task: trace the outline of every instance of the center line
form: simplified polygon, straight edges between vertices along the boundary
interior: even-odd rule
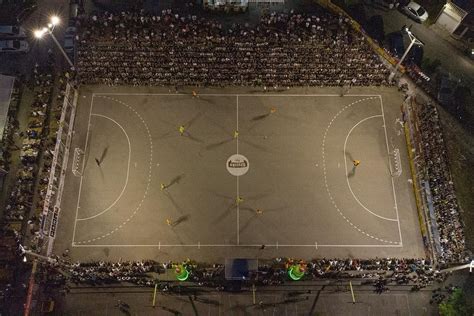
[[[237,185],[237,195],[236,200],[237,212],[237,245],[239,245],[240,241],[240,234],[239,230],[240,226],[240,205],[239,207],[240,199],[239,178],[239,176],[236,177]],[[239,132],[239,115],[238,117],[239,111],[239,105],[238,100],[239,102],[238,95],[236,97],[236,131]],[[236,152],[238,155],[239,151],[239,136],[237,136],[236,139]]]

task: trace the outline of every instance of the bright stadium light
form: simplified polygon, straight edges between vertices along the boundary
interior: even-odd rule
[[[43,38],[44,34],[48,33],[51,37],[58,48],[61,52],[68,63],[70,65],[71,69],[74,69],[74,65],[60,44],[57,40],[53,33],[54,27],[60,23],[60,19],[58,16],[54,15],[50,17],[50,23],[47,24],[47,27],[43,27],[42,29],[35,30],[34,32],[34,36],[38,39],[39,39]]]
[[[47,31],[47,28],[42,28],[44,29],[39,29],[34,31],[34,36],[39,39],[42,38]]]
[[[424,44],[422,41],[415,37],[415,36],[408,27],[404,26],[402,29],[402,31],[406,32],[410,39],[410,43],[408,47],[403,55],[400,59],[398,63],[395,65],[390,74],[387,81],[391,82],[395,76],[399,67],[402,63],[405,58],[408,54],[413,45],[417,44],[415,45],[423,46]]]
[[[58,25],[60,23],[60,19],[59,17],[54,15],[54,17],[53,15],[50,19],[51,24],[54,26]]]

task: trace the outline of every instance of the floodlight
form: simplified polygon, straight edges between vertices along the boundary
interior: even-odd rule
[[[34,31],[34,36],[39,39],[40,38],[42,38],[45,33],[45,29],[39,29]]]
[[[54,15],[55,16],[52,16],[50,20],[52,25],[54,26],[59,24],[60,22],[60,21],[59,17]]]

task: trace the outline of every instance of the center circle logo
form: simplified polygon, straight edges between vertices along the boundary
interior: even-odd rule
[[[230,156],[227,161],[226,166],[229,173],[235,176],[241,176],[247,173],[249,169],[249,163],[248,159],[244,156],[239,154],[235,154],[231,156]]]

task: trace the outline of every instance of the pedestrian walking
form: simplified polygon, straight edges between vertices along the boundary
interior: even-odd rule
[[[166,185],[163,183],[161,183],[160,186],[161,191],[165,190],[166,189]]]
[[[239,135],[239,131],[237,130],[235,131],[234,132],[234,139],[237,139]]]
[[[266,247],[263,243],[260,248],[262,250],[266,248],[264,247]]]
[[[172,221],[170,219],[166,219],[166,222],[168,226],[172,226]]]
[[[276,112],[276,108],[274,107],[273,106],[270,110],[270,114],[274,114]]]
[[[199,98],[198,93],[194,90],[193,89],[192,94],[193,98]]]
[[[241,197],[239,195],[236,199],[236,201],[237,205],[243,202],[245,200]]]
[[[356,167],[360,164],[360,160],[353,160],[353,164],[355,168]]]
[[[263,214],[263,210],[259,209],[256,209],[256,214],[261,215],[259,214]]]
[[[96,164],[100,167],[101,162],[100,161],[98,158],[95,158],[95,160]]]

